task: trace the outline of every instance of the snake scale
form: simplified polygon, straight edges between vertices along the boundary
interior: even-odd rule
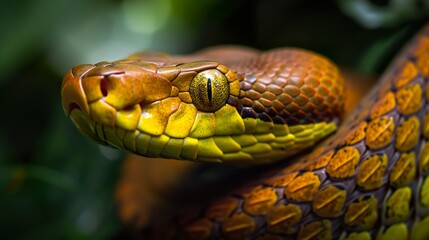
[[[177,57],[158,53],[138,53],[120,61],[81,65],[69,71],[63,80],[62,99],[64,110],[81,133],[95,141],[149,157],[163,157],[207,162],[246,163],[259,164],[283,161],[275,170],[254,179],[252,183],[231,192],[186,216],[174,219],[170,227],[164,226],[158,231],[162,238],[189,239],[429,239],[429,95],[429,26],[426,26],[400,53],[377,84],[352,112],[341,120],[345,89],[342,78],[336,66],[324,57],[305,50],[287,48],[261,52],[245,48],[213,48],[191,55]],[[308,154],[296,155],[318,143]]]

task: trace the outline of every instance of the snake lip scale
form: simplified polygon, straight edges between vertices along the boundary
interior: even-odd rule
[[[375,86],[353,111],[343,118],[345,91],[344,81],[337,67],[329,60],[313,52],[292,48],[282,48],[263,52],[243,47],[213,47],[190,55],[176,56],[152,52],[137,53],[118,61],[79,65],[70,70],[64,78],[61,91],[63,108],[81,134],[97,142],[125,150],[139,155],[205,162],[251,164],[265,164],[283,161],[271,174],[256,176],[250,183],[245,184],[185,216],[180,214],[167,223],[144,232],[165,238],[195,239],[429,239],[429,186],[429,26],[423,29],[401,52]],[[296,154],[311,148],[311,152],[303,155]]]

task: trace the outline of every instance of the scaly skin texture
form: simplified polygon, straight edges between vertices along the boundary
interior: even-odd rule
[[[337,133],[316,147],[312,153],[301,157],[292,163],[286,163],[262,176],[253,178],[250,183],[241,185],[234,191],[201,208],[173,219],[170,225],[163,223],[148,232],[143,232],[153,238],[194,239],[374,239],[429,239],[429,126],[429,28],[427,26],[395,60],[377,85],[360,104],[345,120]]]
[[[426,27],[398,57],[377,85],[351,114],[345,120],[336,134],[319,145],[309,154],[301,157],[292,162],[278,164],[275,169],[270,169],[266,174],[254,176],[251,182],[243,185],[207,205],[175,218],[167,224],[156,225],[150,230],[144,231],[143,235],[150,235],[154,238],[201,239],[285,239],[429,239],[429,146],[429,79],[429,27]],[[256,111],[262,110],[252,103],[247,105]],[[244,106],[244,95],[240,95]],[[190,200],[190,205],[195,204]]]
[[[82,134],[102,144],[106,144],[145,156],[214,162],[264,163],[278,161],[310,147],[320,140],[336,130],[339,116],[343,110],[344,100],[344,83],[336,66],[321,56],[307,51],[294,49],[279,49],[261,53],[251,50],[236,48],[223,53],[221,48],[207,50],[198,54],[179,57],[153,53],[135,54],[126,59],[110,63],[103,62],[92,65],[80,65],[69,71],[64,78],[62,89],[63,108]]]

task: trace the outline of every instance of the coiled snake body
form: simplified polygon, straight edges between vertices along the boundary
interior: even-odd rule
[[[189,217],[176,221],[170,237],[184,239],[211,239],[215,238],[234,239],[258,238],[263,239],[338,239],[429,239],[429,211],[429,104],[429,27],[426,27],[403,51],[390,67],[375,88],[361,101],[360,105],[337,126],[342,113],[345,88],[338,70],[330,61],[314,53],[296,49],[279,49],[262,53],[244,48],[212,48],[193,55],[176,57],[155,53],[136,54],[119,61],[77,66],[68,72],[63,82],[62,97],[64,110],[82,134],[98,142],[150,157],[163,157],[199,161],[237,163],[263,163],[284,161],[279,168],[252,181],[252,185],[228,194],[194,213]],[[336,133],[312,149],[311,153],[298,157],[293,162],[289,157],[305,150],[336,131]]]

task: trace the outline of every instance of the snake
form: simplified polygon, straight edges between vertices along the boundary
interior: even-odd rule
[[[261,52],[247,47],[232,46],[212,47],[192,54],[175,56],[157,52],[139,52],[118,61],[78,65],[66,73],[61,87],[62,105],[65,113],[80,133],[93,141],[142,156],[206,162],[210,166],[228,165],[273,166],[264,174],[252,176],[251,183],[238,186],[182,218],[171,220],[170,227],[162,226],[155,232],[164,239],[429,239],[429,99],[429,25],[426,25],[399,53],[377,83],[352,111],[344,115],[344,102],[347,94],[343,78],[338,67],[329,59],[311,51],[295,48],[281,48]]]

